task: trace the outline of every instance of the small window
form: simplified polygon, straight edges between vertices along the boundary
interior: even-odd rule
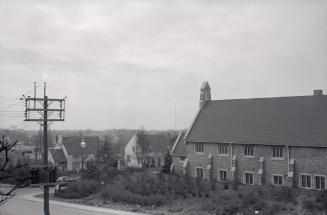
[[[272,149],[272,157],[275,158],[283,158],[283,147],[281,146],[273,146]]]
[[[276,185],[282,185],[283,183],[283,177],[280,175],[273,175],[273,184]]]
[[[250,157],[254,157],[254,146],[252,145],[245,145],[244,148],[244,156]]]
[[[197,178],[201,178],[202,180],[203,176],[203,168],[197,167],[196,170],[196,176]]]
[[[135,152],[135,146],[133,146],[132,151]]]
[[[203,148],[203,143],[196,143],[195,146],[195,152],[203,152],[203,150],[204,146]]]
[[[245,173],[244,174],[244,183],[248,185],[253,185],[254,184],[253,177],[253,173],[249,173],[247,172]]]
[[[148,148],[148,152],[152,153],[150,152],[152,152],[152,147],[150,145]]]
[[[227,171],[225,170],[219,170],[218,173],[218,177],[219,181],[226,181],[227,179]]]
[[[228,144],[218,144],[218,155],[227,155],[228,153]]]
[[[300,177],[300,187],[303,188],[311,188],[311,175],[301,174]]]
[[[180,161],[184,161],[186,158],[186,156],[180,156]]]
[[[325,176],[314,176],[314,188],[317,189],[321,190],[322,189],[326,189],[326,181]]]
[[[127,162],[130,162],[131,160],[130,155],[127,155]]]

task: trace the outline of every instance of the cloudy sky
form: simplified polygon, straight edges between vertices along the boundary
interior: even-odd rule
[[[306,95],[312,94],[312,89],[322,89],[327,93],[327,0],[200,0],[173,0],[77,1],[73,0],[59,1],[30,1],[0,0],[0,127],[7,128],[13,125],[23,128],[38,127],[33,123],[23,123],[23,103],[17,99],[23,94],[32,96],[34,80],[38,83],[38,94],[41,95],[42,83],[47,81],[47,90],[49,97],[68,97],[67,104],[66,122],[52,125],[57,129],[71,129],[138,128],[143,125],[146,129],[174,129],[174,110],[176,105],[176,128],[187,128],[198,108],[199,90],[202,81],[207,80],[212,87],[212,99],[264,97]]]

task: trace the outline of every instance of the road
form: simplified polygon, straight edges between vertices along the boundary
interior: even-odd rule
[[[43,215],[43,199],[36,199],[32,197],[32,196],[41,192],[40,188],[29,189],[23,189],[18,191],[15,197],[11,199],[3,205],[0,206],[0,215]],[[50,215],[128,215],[132,214],[137,215],[142,215],[138,213],[120,211],[109,209],[105,209],[87,206],[78,205],[74,204],[50,201]]]

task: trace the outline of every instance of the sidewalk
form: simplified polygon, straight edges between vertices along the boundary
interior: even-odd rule
[[[70,203],[57,201],[53,200],[50,200],[50,204],[59,206],[64,207],[72,208],[86,211],[95,212],[111,215],[145,215],[147,214],[127,211],[116,210],[108,208],[105,208],[90,206],[83,205]],[[22,196],[21,197],[23,200],[40,203],[43,203],[43,199],[38,198],[34,197],[35,193],[34,194],[30,194]]]

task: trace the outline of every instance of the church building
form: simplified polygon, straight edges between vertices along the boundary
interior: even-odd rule
[[[308,189],[326,189],[327,163],[327,96],[323,94],[322,90],[314,90],[313,95],[305,96],[264,98],[218,100],[211,100],[211,89],[208,82],[204,82],[201,86],[199,108],[191,125],[182,140],[178,140],[172,151],[172,155],[183,156],[179,159],[175,159],[171,169],[182,174],[187,174],[192,177],[197,177],[208,180],[211,176],[219,181],[230,181],[250,185],[262,185],[269,184],[280,186],[298,187]],[[178,149],[178,153],[173,151]]]

